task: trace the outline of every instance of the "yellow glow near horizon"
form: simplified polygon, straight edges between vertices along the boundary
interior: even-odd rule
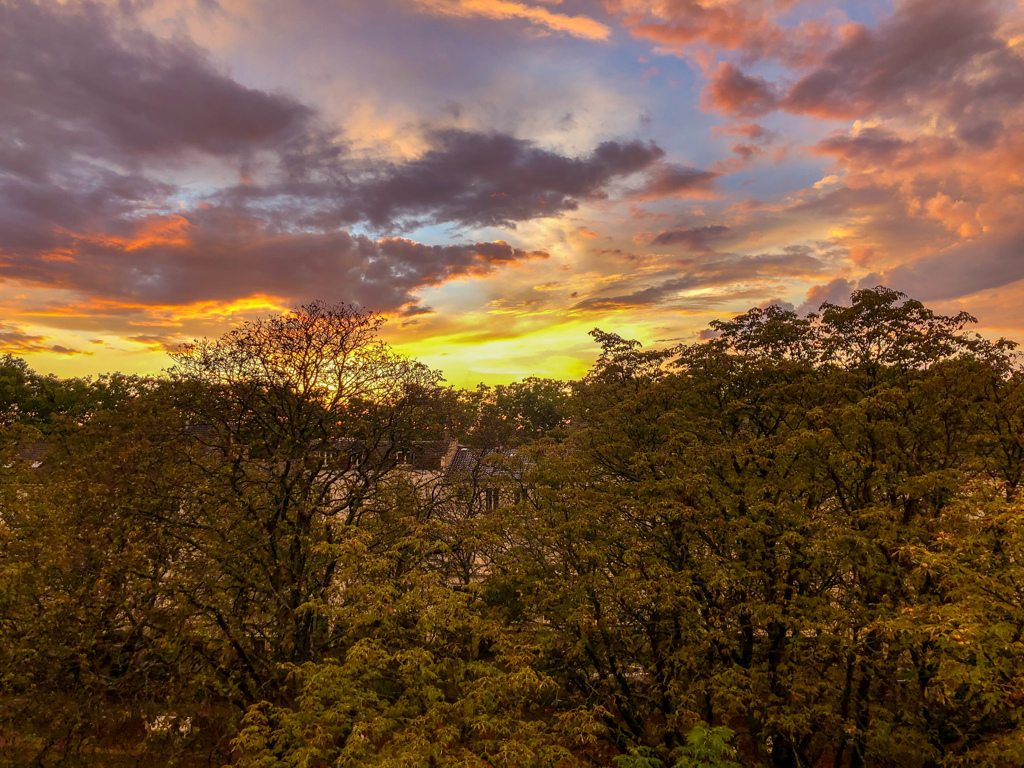
[[[482,382],[489,385],[510,383],[531,376],[562,379],[575,379],[585,374],[591,362],[583,355],[572,353],[581,352],[593,344],[586,334],[593,324],[574,322],[569,324],[551,327],[513,338],[488,341],[460,340],[457,334],[452,337],[393,343],[396,350],[415,358],[444,374],[448,384],[462,388],[471,388]]]

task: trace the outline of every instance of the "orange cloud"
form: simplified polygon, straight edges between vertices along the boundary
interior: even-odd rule
[[[764,42],[778,39],[781,4],[724,0],[623,0],[615,6],[634,15],[624,21],[636,34],[670,46],[676,54],[696,55],[693,46],[704,46],[700,67],[708,80],[700,102],[705,109],[748,119],[779,111],[824,120],[856,120],[852,130],[833,133],[814,143],[809,152],[832,160],[814,187],[790,194],[779,206],[752,206],[748,219],[729,222],[738,231],[763,226],[776,238],[790,238],[813,231],[846,248],[850,268],[879,270],[867,282],[889,281],[921,297],[957,297],[966,291],[995,288],[1024,276],[1018,267],[1024,197],[1024,46],[1020,45],[1019,20],[998,0],[966,4],[959,0],[896,0],[894,10],[873,26],[854,23],[825,27],[841,18],[822,16],[815,44],[800,36],[812,26],[795,31],[796,42],[780,41],[801,54],[766,52]],[[713,128],[713,134],[749,137],[731,146],[736,156],[708,167],[724,173],[761,153],[766,129],[752,121]],[[764,70],[750,71],[759,58],[774,58],[790,70],[783,76],[765,80]],[[711,64],[722,51],[737,51],[735,60]]]
[[[51,353],[68,356],[83,355],[92,355],[92,352],[84,351],[53,343],[53,338],[42,334],[29,333],[24,326],[7,323],[0,323],[0,353],[6,354],[21,355],[43,353]]]
[[[661,52],[670,52],[680,56],[696,53],[694,47],[701,46],[714,50],[739,51],[747,58],[773,58],[796,64],[817,58],[834,38],[833,26],[825,19],[807,20],[788,28],[778,23],[778,17],[794,4],[791,0],[605,0],[606,7],[622,16],[623,23],[635,38],[650,40]]]
[[[478,17],[499,20],[520,19],[551,31],[591,40],[607,40],[610,34],[609,28],[593,19],[583,16],[572,16],[553,12],[543,7],[507,0],[412,0],[415,4],[434,14],[466,18]]]
[[[757,144],[771,144],[777,137],[776,132],[768,129],[757,123],[745,122],[741,123],[730,123],[712,127],[711,134],[716,137],[724,135],[729,136],[741,136]]]
[[[706,109],[724,112],[728,114],[754,117],[768,113],[776,107],[778,99],[771,85],[764,79],[746,75],[730,62],[722,62],[713,73],[710,84],[706,87],[702,96],[702,106]]]

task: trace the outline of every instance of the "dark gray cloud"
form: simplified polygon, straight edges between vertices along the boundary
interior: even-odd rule
[[[841,186],[817,193],[814,197],[792,204],[787,210],[792,213],[811,214],[817,216],[840,217],[854,211],[885,208],[897,200],[897,192],[891,188],[879,186],[867,186],[856,188]]]
[[[851,295],[857,287],[853,281],[842,278],[836,278],[825,284],[814,285],[807,291],[806,300],[795,310],[801,315],[805,316],[818,311],[822,304],[828,303],[840,306],[849,306],[851,302]]]
[[[415,301],[417,290],[460,276],[486,274],[499,267],[534,258],[547,258],[546,252],[517,249],[501,241],[439,246],[432,246],[400,238],[375,239],[343,230],[330,233],[283,232],[268,230],[264,222],[216,207],[176,218],[174,230],[149,230],[125,242],[112,239],[70,242],[67,258],[58,259],[26,253],[0,264],[0,277],[47,286],[65,286],[113,301],[149,305],[185,304],[202,301],[229,301],[238,297],[258,294],[306,299],[317,297],[358,303],[377,310],[392,310]]]
[[[816,153],[835,156],[842,163],[854,166],[874,166],[888,169],[917,168],[952,158],[962,151],[962,147],[952,138],[929,136],[920,136],[910,139],[905,139],[888,130],[873,127],[860,130],[856,135],[836,135],[820,141],[812,148]]]
[[[572,158],[549,151],[524,140],[501,134],[484,134],[456,130],[434,131],[430,137],[433,148],[413,162],[374,169],[367,179],[356,183],[349,206],[353,216],[365,219],[380,228],[407,219],[457,222],[468,225],[513,225],[518,221],[550,216],[578,208],[578,201],[604,198],[607,183],[645,169],[665,154],[654,143],[609,141],[600,144],[588,156]]]
[[[680,228],[664,231],[655,236],[650,243],[654,245],[681,245],[692,251],[709,251],[712,243],[721,239],[729,233],[729,227],[721,225],[709,225],[704,227],[694,228]]]
[[[514,229],[517,222],[556,216],[577,209],[580,201],[607,198],[606,187],[618,178],[627,177],[656,163],[665,153],[653,143],[608,141],[598,145],[589,155],[570,158],[507,134],[450,130],[428,130],[425,137],[432,147],[420,157],[405,163],[348,161],[321,165],[300,178],[293,174],[264,185],[241,184],[222,192],[222,202],[258,209],[280,222],[321,229],[330,229],[362,223],[383,232],[406,231],[423,225],[453,223],[465,226],[501,226]]]
[[[94,353],[79,350],[56,344],[51,344],[49,338],[42,335],[27,333],[22,326],[6,323],[0,323],[0,353],[17,355],[47,352],[70,356],[83,354],[90,355]]]
[[[5,106],[4,131],[28,149],[44,144],[65,159],[70,152],[83,152],[102,157],[117,155],[124,163],[138,158],[173,155],[189,148],[216,155],[240,155],[262,145],[277,147],[305,130],[313,112],[290,98],[244,87],[217,70],[196,47],[181,41],[168,42],[131,28],[99,5],[72,2],[65,6],[14,0],[0,4],[0,88]],[[19,170],[27,175],[44,170],[37,154],[28,151]]]
[[[778,104],[778,97],[773,86],[762,78],[745,74],[730,62],[722,62],[712,75],[711,81],[703,92],[702,103],[706,107],[737,116],[754,117],[763,115],[775,109]]]
[[[861,158],[877,163],[881,162],[888,163],[909,146],[910,142],[885,129],[872,127],[861,130],[856,136],[838,135],[820,141],[815,148],[818,153],[836,155],[851,158]]]

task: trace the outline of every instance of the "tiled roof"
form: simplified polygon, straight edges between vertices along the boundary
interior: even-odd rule
[[[479,464],[482,454],[482,450],[460,446],[455,453],[448,468],[448,474],[472,474]]]
[[[33,441],[22,445],[17,448],[16,454],[20,460],[28,464],[32,468],[37,468],[41,466],[49,454],[52,450],[52,446],[45,442],[41,441]]]
[[[193,425],[186,425],[185,430],[186,434],[202,442],[207,443],[213,442],[217,440],[219,436],[216,430],[212,425],[206,424],[197,424]]]
[[[447,472],[448,477],[456,475],[483,477],[489,477],[501,475],[508,475],[509,470],[499,465],[499,459],[509,459],[517,456],[518,452],[512,449],[505,449],[501,448],[491,449],[472,448],[459,446],[448,467]],[[519,474],[513,471],[513,475]]]
[[[414,441],[411,450],[412,455],[410,463],[415,469],[439,471],[443,468],[443,463],[452,446],[453,440],[434,440],[432,441]]]

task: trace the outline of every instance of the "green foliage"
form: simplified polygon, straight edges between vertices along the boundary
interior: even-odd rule
[[[592,728],[586,714],[566,713],[557,718],[548,717],[558,696],[555,685],[531,667],[532,652],[479,615],[472,592],[454,592],[412,563],[427,553],[419,536],[397,542],[391,549],[376,556],[361,547],[351,565],[360,578],[340,594],[335,615],[347,628],[347,652],[335,661],[308,664],[292,670],[292,679],[299,692],[294,707],[279,707],[266,702],[250,708],[235,744],[238,765],[279,767],[313,765],[364,766],[435,765],[572,765],[576,762],[567,746],[583,741]]]
[[[977,453],[985,426],[1015,414],[1020,382],[1006,348],[960,334],[965,318],[939,318],[890,291],[855,293],[854,306],[805,320],[780,310],[758,310],[719,326],[721,339],[679,351],[674,376],[655,355],[641,357],[636,345],[606,334],[605,353],[578,393],[579,425],[564,446],[538,450],[532,506],[518,540],[499,559],[507,590],[521,595],[509,620],[531,619],[548,627],[540,665],[576,696],[606,711],[612,739],[628,756],[670,764],[693,720],[735,727],[741,753],[756,764],[949,765],[984,754],[989,737],[1004,747],[1020,734],[1014,701],[1015,662],[1004,662],[1005,684],[978,672],[949,692],[943,674],[963,669],[966,657],[941,638],[937,616],[969,616],[966,591],[979,590],[993,572],[959,551],[945,575],[931,565],[937,543],[961,540],[950,513],[964,503],[981,520],[978,496],[965,503],[965,489],[981,463],[987,466],[982,485],[995,498],[1014,498],[1017,468]],[[1004,633],[1013,638],[1024,616],[1008,608]],[[952,599],[950,577],[956,573],[965,592]],[[928,569],[917,566],[909,553],[927,552]],[[983,626],[994,623],[993,605],[985,600]],[[931,359],[901,345],[926,343]],[[512,528],[525,514],[517,509],[505,522]]]
[[[702,725],[697,725],[687,734],[685,747],[679,750],[680,754],[673,768],[699,768],[704,765],[713,768],[741,768],[741,764],[735,760],[736,750],[729,744],[735,734],[727,727],[709,727]]]
[[[569,413],[569,390],[563,381],[529,377],[520,382],[490,388],[482,384],[467,398],[476,412],[476,420],[464,436],[468,444],[481,448],[518,446],[546,436],[559,437],[566,426]]]
[[[144,379],[115,373],[102,376],[95,381],[88,379],[59,379],[53,376],[42,376],[30,369],[25,360],[7,354],[0,357],[0,426],[22,425],[35,427],[45,433],[52,433],[63,423],[80,424],[101,411],[119,407],[146,388],[148,384]]]
[[[593,332],[602,352],[590,374],[571,385],[540,379],[464,393],[440,387],[436,375],[378,342],[379,319],[351,308],[313,305],[186,348],[168,378],[153,382],[116,377],[66,382],[40,377],[12,357],[0,364],[5,420],[0,500],[0,765],[492,766],[661,768],[799,766],[932,768],[1024,765],[1024,376],[1010,342],[988,342],[964,332],[969,316],[943,317],[896,292],[881,288],[854,293],[851,307],[826,305],[808,318],[771,306],[714,324],[717,339],[656,351],[611,333]],[[448,436],[470,443],[472,468],[447,476],[412,470],[397,459],[403,444]],[[43,468],[18,459],[25,445],[44,438],[52,447]],[[500,491],[500,505],[477,503],[483,490]]]

